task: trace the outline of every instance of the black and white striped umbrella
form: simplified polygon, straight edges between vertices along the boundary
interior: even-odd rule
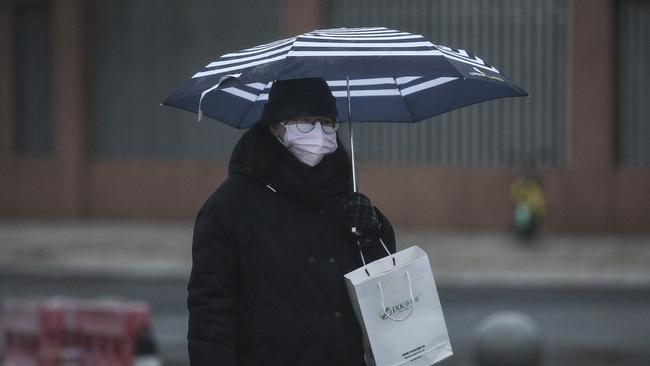
[[[211,62],[165,100],[163,104],[173,106],[205,115],[238,128],[250,128],[260,117],[273,81],[309,77],[322,77],[326,79],[337,101],[340,121],[361,122],[416,122],[457,108],[492,99],[528,95],[524,91],[509,81],[496,69],[477,56],[467,51],[434,44],[419,35],[380,27],[317,30],[294,37],[226,54]]]

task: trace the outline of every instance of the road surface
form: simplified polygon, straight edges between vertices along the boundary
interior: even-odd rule
[[[439,291],[455,356],[440,364],[446,366],[465,366],[476,365],[473,353],[475,330],[480,321],[489,315],[502,310],[514,310],[526,313],[539,324],[544,340],[544,366],[633,366],[650,365],[650,289],[644,288],[609,289],[588,288],[487,288],[467,286],[452,288],[442,286]],[[140,300],[149,302],[152,308],[154,333],[167,366],[187,365],[185,336],[187,328],[187,316],[185,308],[185,279],[111,279],[95,277],[77,278],[62,276],[39,277],[21,274],[0,273],[0,299],[15,297],[60,295],[84,298],[111,297],[129,300]]]

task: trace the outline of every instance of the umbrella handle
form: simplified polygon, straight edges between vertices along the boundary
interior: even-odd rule
[[[351,157],[352,173],[352,178],[353,192],[357,192],[356,175],[355,157],[354,146],[354,138],[352,122],[351,115],[351,98],[350,91],[349,74],[346,78],[348,110],[348,117],[349,129]]]

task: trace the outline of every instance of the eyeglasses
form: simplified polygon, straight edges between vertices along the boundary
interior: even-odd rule
[[[282,121],[280,124],[284,126],[291,125],[295,125],[300,132],[305,133],[312,132],[317,122],[321,126],[322,130],[327,134],[334,134],[338,130],[339,124],[334,121],[330,119],[324,118],[301,118],[299,119]]]

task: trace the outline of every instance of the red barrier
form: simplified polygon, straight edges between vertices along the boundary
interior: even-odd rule
[[[8,300],[3,303],[3,319],[5,344],[4,351],[4,366],[55,366],[59,364],[60,353],[64,350],[66,337],[65,333],[66,315],[71,311],[69,302],[54,299],[43,302],[32,300]]]
[[[144,303],[129,303],[114,301],[84,301],[68,299],[50,299],[45,301],[27,300],[8,300],[4,302],[2,311],[4,339],[4,366],[59,366],[71,364],[89,366],[131,366],[138,336],[150,326],[150,313],[148,305]]]
[[[87,302],[82,304],[77,308],[74,328],[70,329],[83,352],[81,364],[91,366],[106,366],[131,365],[138,335],[150,326],[149,307],[143,303],[95,302]]]
[[[12,301],[6,301],[3,305],[3,323],[4,329],[3,334],[5,343],[4,350],[4,366],[37,365],[38,360],[33,356],[39,354],[41,328],[39,311],[36,303]]]

